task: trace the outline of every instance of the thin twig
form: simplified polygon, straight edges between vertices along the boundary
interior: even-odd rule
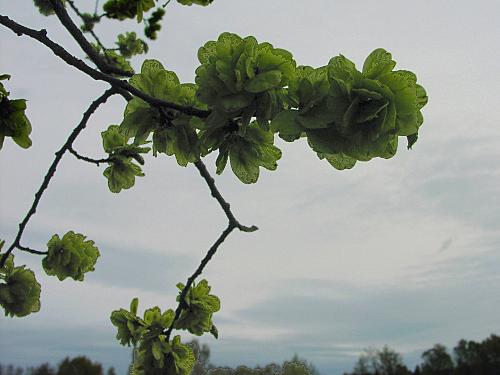
[[[98,166],[102,163],[106,163],[110,161],[110,158],[95,159],[88,157],[84,156],[80,154],[72,147],[68,148],[68,150],[71,154],[73,154],[77,159],[90,163],[95,164]]]
[[[203,271],[203,270],[207,264],[215,254],[219,247],[236,227],[234,224],[229,224],[228,226],[222,233],[213,245],[212,245],[196,270],[189,278],[185,286],[181,292],[178,305],[175,311],[175,315],[173,320],[166,333],[167,339],[169,340],[171,333],[174,328],[176,322],[180,316],[181,312],[184,307],[184,302],[186,295],[194,281]]]
[[[45,251],[45,252],[32,249],[31,248],[20,245],[15,246],[20,250],[26,252],[33,254],[40,255],[47,255],[48,253],[48,251]]]
[[[55,158],[48,170],[40,187],[36,193],[31,207],[24,218],[19,225],[19,229],[14,240],[0,260],[0,268],[3,266],[8,256],[15,248],[20,246],[20,241],[26,227],[30,219],[36,212],[39,203],[43,195],[55,173],[59,163],[66,151],[70,148],[77,137],[86,126],[89,119],[101,104],[105,103],[110,96],[116,94],[116,90],[112,88],[106,91],[90,105],[83,115],[83,117],[78,126],[74,128],[70,135],[62,147],[55,154]]]
[[[87,40],[81,31],[71,18],[60,0],[50,0],[56,15],[62,24],[67,30],[87,55],[96,65],[102,72],[110,74],[117,74],[123,76],[131,76],[132,74],[124,71],[111,65],[104,61],[102,57]]]
[[[255,226],[248,227],[241,224],[235,217],[230,209],[230,205],[222,196],[215,184],[215,181],[208,171],[204,163],[200,160],[194,163],[194,164],[206,182],[210,190],[211,194],[217,201],[223,210],[229,222],[227,228],[222,233],[214,244],[209,250],[194,273],[189,277],[186,284],[182,290],[179,299],[174,318],[166,333],[167,339],[169,339],[176,322],[180,316],[185,304],[185,297],[196,278],[201,275],[205,267],[215,254],[219,247],[234,229],[238,229],[244,232],[253,232],[259,229]]]
[[[88,30],[88,31],[92,37],[93,37],[96,42],[104,51],[108,50],[110,50],[106,48],[92,29]],[[77,15],[81,18],[84,23],[85,19],[83,15],[76,6],[72,0],[67,0],[70,6]],[[110,63],[106,55],[104,57],[107,61],[108,65]]]
[[[203,118],[209,117],[210,111],[203,110],[188,106],[180,105],[155,98],[145,93],[131,85],[126,81],[121,80],[101,72],[90,67],[81,60],[68,53],[64,48],[47,37],[47,31],[43,29],[38,31],[29,28],[19,24],[6,16],[0,15],[0,23],[10,29],[19,36],[26,35],[36,40],[45,45],[52,50],[54,54],[62,59],[68,64],[87,74],[95,80],[107,82],[117,89],[119,88],[127,91],[145,101],[151,105],[157,107],[165,107],[180,111],[186,114]]]
[[[232,224],[241,231],[246,232],[253,232],[259,229],[255,226],[248,227],[239,223],[230,209],[230,204],[223,198],[221,194],[216,187],[214,178],[210,174],[207,169],[204,163],[200,159],[194,163],[200,174],[205,180],[211,192],[212,197],[216,199],[226,215],[228,219],[230,224]]]

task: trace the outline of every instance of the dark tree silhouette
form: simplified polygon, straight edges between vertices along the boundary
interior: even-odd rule
[[[421,366],[423,375],[449,375],[453,374],[454,369],[454,365],[452,359],[445,346],[440,344],[437,344],[432,348],[423,352],[422,357],[423,362]]]
[[[403,363],[401,355],[387,346],[384,346],[382,350],[367,349],[363,354],[361,354],[356,363],[352,375],[406,375],[411,373]]]
[[[57,375],[103,375],[103,369],[101,363],[94,363],[89,359],[84,356],[80,356],[72,359],[68,358],[64,359],[60,364],[58,370]]]

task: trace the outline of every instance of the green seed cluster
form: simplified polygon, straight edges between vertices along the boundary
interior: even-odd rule
[[[212,314],[220,310],[220,303],[219,298],[214,295],[209,294],[211,289],[206,280],[202,280],[197,285],[193,284],[189,289],[183,302],[183,308],[178,320],[176,322],[175,328],[180,329],[186,329],[191,333],[200,336],[206,332],[210,332],[213,326],[212,319]],[[180,283],[177,286],[181,293],[184,288],[184,284]],[[180,302],[180,293],[176,300]]]
[[[122,309],[113,311],[111,315],[111,322],[118,328],[117,339],[124,345],[134,344],[135,350],[135,360],[133,366],[133,373],[143,375],[189,375],[194,367],[195,359],[194,353],[189,346],[181,343],[180,336],[175,336],[171,341],[167,340],[166,332],[172,324],[175,314],[171,309],[161,312],[160,308],[156,306],[145,311],[142,319],[137,316],[138,299],[136,298],[131,301],[130,310]]]
[[[14,257],[9,255],[4,265],[0,270],[0,305],[4,308],[6,316],[16,317],[22,317],[40,311],[40,300],[41,286],[36,280],[34,272],[22,266],[14,267]],[[4,244],[4,241],[0,241],[0,251]],[[4,254],[0,253],[0,257]]]
[[[83,281],[86,272],[94,271],[94,267],[99,256],[99,252],[93,241],[89,240],[85,241],[86,237],[80,234],[69,231],[61,238],[56,234],[51,238],[47,244],[48,248],[48,255],[41,261],[46,274],[55,276],[61,281],[68,277],[78,281]]]

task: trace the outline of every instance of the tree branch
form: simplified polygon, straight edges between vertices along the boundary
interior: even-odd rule
[[[83,23],[84,21],[85,23],[85,19],[83,15],[75,5],[73,0],[66,0],[75,13],[79,16]],[[88,31],[92,36],[98,45],[104,50],[108,50],[103,44],[100,40],[96,34],[93,30],[88,30]]]
[[[205,267],[215,254],[220,246],[234,229],[238,229],[244,232],[253,232],[259,229],[255,226],[248,227],[241,224],[235,217],[230,209],[230,205],[222,196],[215,184],[215,181],[208,171],[204,163],[200,160],[194,163],[194,164],[206,182],[211,192],[211,195],[216,199],[226,215],[229,221],[228,226],[222,233],[217,240],[208,251],[206,255],[202,260],[195,272],[189,277],[185,286],[180,293],[178,305],[176,309],[174,318],[166,333],[167,340],[169,340],[171,333],[174,328],[176,322],[180,316],[185,304],[185,297],[196,278],[201,275]]]
[[[72,147],[69,147],[68,150],[70,153],[74,155],[77,159],[94,164],[95,164],[98,166],[102,163],[106,163],[110,161],[110,158],[95,159],[81,155]]]
[[[27,224],[31,217],[35,212],[42,195],[54,174],[58,164],[65,152],[68,151],[80,160],[96,164],[107,162],[110,159],[93,159],[79,154],[73,149],[72,144],[80,132],[84,129],[89,118],[99,105],[105,102],[108,97],[119,92],[125,99],[130,100],[130,94],[139,97],[151,105],[161,108],[171,108],[187,114],[205,118],[211,112],[167,102],[150,96],[132,86],[127,82],[111,76],[105,73],[117,73],[109,70],[110,66],[102,61],[101,57],[93,48],[70,18],[65,9],[58,0],[50,0],[53,5],[59,19],[84,51],[94,62],[101,71],[91,68],[81,60],[68,53],[63,47],[48,38],[46,30],[37,31],[19,24],[5,16],[0,15],[0,23],[7,27],[20,36],[26,35],[40,42],[50,48],[54,54],[62,59],[68,64],[80,70],[96,80],[108,82],[113,88],[109,90],[93,103],[85,113],[81,123],[75,128],[62,148],[56,153],[56,157],[45,177],[41,187],[35,195],[35,199],[32,206],[23,220],[19,225],[19,231],[14,241],[0,261],[0,268],[5,262],[7,257],[15,248],[36,254],[46,254],[20,245],[20,240]],[[185,298],[196,278],[201,275],[204,269],[222,244],[234,229],[246,232],[252,232],[258,230],[256,226],[244,226],[236,219],[230,208],[230,204],[224,199],[215,184],[215,180],[210,174],[202,161],[198,160],[194,164],[207,184],[212,195],[220,205],[228,220],[228,225],[208,251],[195,272],[189,277],[185,286],[181,292],[173,321],[166,332],[167,340],[169,339],[176,322],[185,306]],[[71,5],[77,14],[81,16],[73,3],[69,0]],[[97,42],[102,45],[97,38]]]
[[[62,25],[63,25],[87,55],[103,73],[112,74],[116,74],[122,76],[132,76],[132,73],[126,72],[107,63],[102,57],[87,40],[81,31],[68,14],[64,6],[59,0],[50,0],[53,6],[55,12]]]
[[[43,251],[34,250],[28,247],[23,246],[18,244],[16,247],[20,250],[26,252],[33,254],[40,255],[47,255],[48,253],[48,251],[42,252]]]
[[[229,224],[237,228],[241,231],[248,232],[253,232],[259,229],[255,226],[248,227],[239,223],[230,209],[230,205],[222,196],[215,184],[215,181],[208,171],[204,163],[200,159],[194,163],[200,174],[205,180],[211,192],[212,197],[216,199],[226,215],[229,221]]]
[[[86,126],[89,119],[101,104],[105,103],[109,97],[117,93],[115,88],[109,89],[91,104],[84,114],[82,119],[76,128],[75,127],[62,147],[55,154],[55,158],[48,170],[40,187],[36,193],[31,207],[24,218],[19,225],[19,229],[14,240],[0,260],[0,268],[3,266],[9,254],[16,248],[20,247],[20,241],[26,227],[30,219],[36,212],[39,203],[43,195],[55,173],[59,163],[66,151],[70,148],[77,137]]]
[[[111,50],[115,50],[117,49],[112,49],[106,48],[92,28],[91,28],[86,31],[87,32],[92,36],[99,47],[105,52]],[[75,13],[79,16],[83,23],[85,24],[86,21],[84,15],[80,12],[78,8],[75,4],[73,0],[66,0]],[[109,57],[105,53],[103,57],[106,61],[106,63],[112,66],[112,63]],[[96,3],[96,9],[94,13],[94,18],[97,14],[97,9],[98,3]],[[123,72],[126,76],[130,74],[129,73],[124,71]]]
[[[184,302],[186,295],[194,281],[203,271],[205,267],[217,251],[219,247],[236,227],[234,224],[229,224],[228,226],[222,233],[213,245],[212,245],[196,270],[189,278],[185,286],[181,292],[178,305],[175,311],[175,315],[173,320],[171,324],[166,333],[167,341],[169,340],[171,333],[174,328],[176,322],[180,316],[181,312],[184,307]]]
[[[207,118],[211,111],[201,110],[193,107],[180,105],[164,101],[153,97],[145,93],[131,85],[126,81],[121,80],[101,72],[90,67],[81,60],[68,53],[64,48],[47,37],[47,31],[43,29],[38,31],[26,27],[17,23],[6,16],[0,15],[0,23],[10,29],[19,36],[26,35],[36,40],[45,45],[52,50],[54,54],[70,65],[85,73],[96,80],[107,82],[117,89],[119,88],[125,90],[138,97],[155,107],[165,107],[180,111],[186,114],[203,118]]]

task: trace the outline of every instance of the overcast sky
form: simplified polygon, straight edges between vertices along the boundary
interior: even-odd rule
[[[261,228],[257,233],[233,233],[203,273],[222,302],[222,310],[213,317],[221,338],[202,337],[210,345],[212,362],[219,365],[252,365],[283,361],[296,353],[314,363],[324,375],[334,375],[350,369],[362,348],[388,345],[400,351],[409,365],[415,365],[422,351],[439,342],[451,347],[461,338],[481,340],[493,332],[500,333],[500,164],[500,21],[500,2],[493,0],[466,1],[462,0],[356,0],[215,0],[211,7],[186,7],[170,3],[158,42],[151,43],[148,58],[157,58],[185,82],[193,82],[197,48],[227,30],[290,50],[299,64],[322,66],[334,55],[343,54],[360,66],[374,48],[382,47],[392,52],[398,68],[414,71],[429,95],[419,142],[408,152],[403,141],[395,158],[360,163],[351,171],[338,171],[316,157],[303,141],[290,144],[276,141],[284,153],[276,172],[263,171],[257,185],[242,185],[229,169],[215,180],[241,222]],[[108,316],[112,310],[128,306],[132,297],[140,297],[140,310],[158,304],[162,309],[175,307],[176,283],[185,280],[226,225],[226,219],[194,167],[181,168],[170,157],[147,158],[144,178],[139,178],[134,188],[118,194],[110,193],[101,169],[66,155],[24,236],[24,244],[43,251],[50,236],[72,230],[83,233],[98,244],[101,254],[95,273],[86,275],[84,284],[44,277],[38,257],[16,253],[16,261],[34,268],[42,285],[42,310],[22,320],[0,317],[0,362],[25,366],[82,354],[125,373],[131,351],[118,345]],[[13,98],[26,98],[33,129],[33,148],[22,151],[7,138],[0,155],[0,237],[11,242],[54,155],[91,101],[108,88],[61,62],[45,47],[0,26],[0,72],[13,75],[6,85]],[[48,29],[49,36],[80,56],[78,49],[53,18],[40,16],[30,1],[0,1],[0,12],[28,26]],[[125,102],[117,96],[101,107],[75,145],[81,153],[101,158],[100,131],[121,121]],[[137,28],[137,24],[110,22],[95,29],[109,46],[117,32]],[[207,157],[207,166],[214,171],[214,156]],[[81,0],[81,10],[93,11]],[[142,57],[133,61],[140,68]]]

